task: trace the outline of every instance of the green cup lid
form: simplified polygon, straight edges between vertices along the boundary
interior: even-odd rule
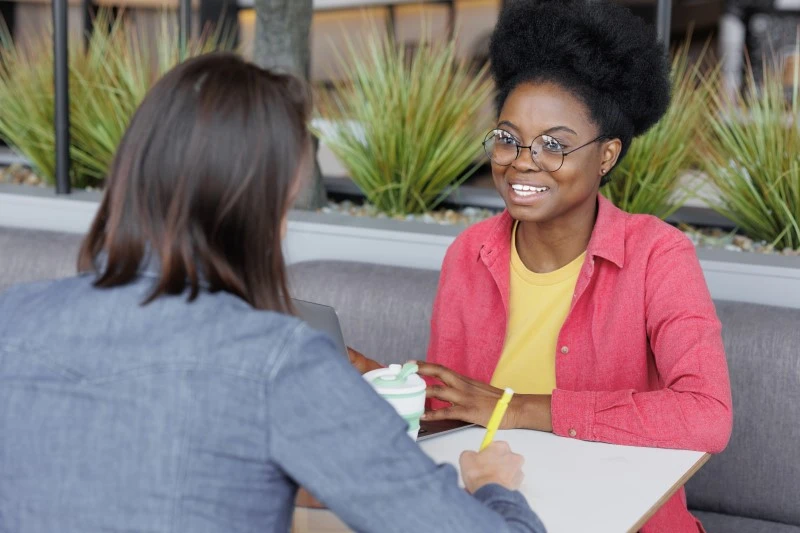
[[[418,365],[413,363],[407,363],[401,366],[399,365],[390,365],[389,369],[395,373],[381,375],[372,380],[372,384],[381,388],[406,387],[408,386],[408,380],[409,376],[415,375],[418,370]]]

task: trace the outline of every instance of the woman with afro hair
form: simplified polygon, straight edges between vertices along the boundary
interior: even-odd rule
[[[633,138],[644,133],[662,117],[670,101],[668,60],[650,28],[624,8],[609,2],[516,0],[502,12],[491,40],[490,59],[497,90],[498,122],[482,141],[492,168],[493,181],[507,208],[502,214],[469,228],[457,238],[446,254],[434,307],[429,351],[420,371],[433,382],[428,391],[432,407],[425,420],[456,419],[485,425],[505,386],[517,391],[501,427],[552,431],[563,437],[628,445],[688,449],[717,453],[726,447],[732,427],[730,387],[720,325],[692,244],[681,232],[654,217],[623,213],[602,196],[601,189],[627,151]],[[703,531],[701,524],[688,512],[682,489],[653,516],[642,532]]]

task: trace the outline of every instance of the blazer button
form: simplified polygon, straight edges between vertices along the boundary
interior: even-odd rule
[[[569,436],[574,438],[575,436],[576,438],[577,433],[575,429],[570,429],[569,432]]]
[[[566,346],[562,346],[560,350],[562,354],[566,354],[565,355],[569,353],[569,349],[568,346],[564,345]]]

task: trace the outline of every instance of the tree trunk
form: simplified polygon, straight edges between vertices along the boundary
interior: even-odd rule
[[[277,71],[290,73],[308,80],[310,72],[310,31],[313,12],[313,0],[255,0],[256,22],[256,29],[254,59],[259,66]],[[316,159],[318,141],[314,139],[313,147],[314,169],[311,183],[302,189],[295,206],[305,209],[315,209],[325,205],[326,197],[319,165]]]

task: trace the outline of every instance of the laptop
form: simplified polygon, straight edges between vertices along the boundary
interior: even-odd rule
[[[329,306],[296,299],[292,300],[299,317],[315,329],[328,334],[342,355],[349,359],[347,348],[341,328],[340,322],[334,308]],[[439,436],[463,429],[475,425],[460,421],[446,420],[448,421],[421,421],[419,434],[417,440],[421,441],[435,436]]]

